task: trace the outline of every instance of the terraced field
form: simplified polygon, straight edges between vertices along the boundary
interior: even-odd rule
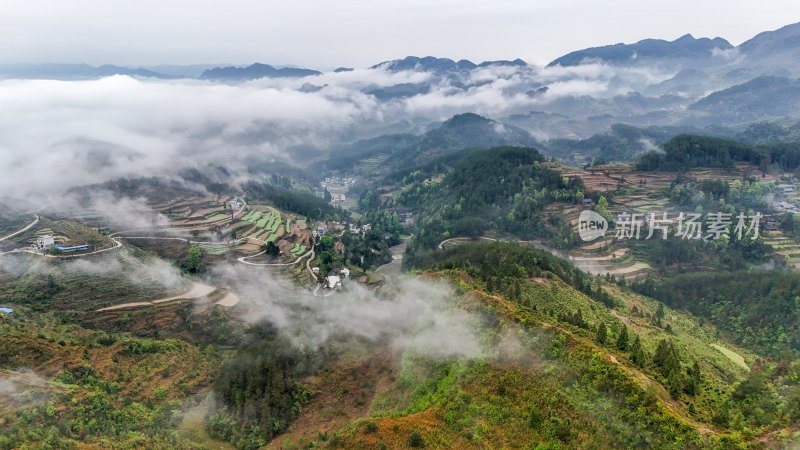
[[[275,242],[280,235],[279,230],[282,223],[282,217],[280,212],[273,208],[269,208],[268,212],[264,212],[253,210],[246,214],[241,220],[241,222],[249,224],[252,226],[246,233],[247,237],[259,239],[269,242]]]
[[[203,243],[198,245],[203,251],[210,255],[217,256],[223,255],[224,254],[231,250],[228,245],[223,243],[215,244],[217,243]]]
[[[146,262],[130,255],[124,251],[96,255],[84,260],[69,261],[63,260],[47,260],[30,254],[19,254],[2,256],[4,263],[0,267],[13,267],[13,271],[0,270],[0,302],[6,304],[25,304],[36,310],[90,311],[118,303],[144,301],[171,295],[176,295],[186,290],[187,283],[179,278],[170,279],[149,269]]]
[[[584,243],[578,247],[565,252],[552,250],[546,246],[542,247],[570,261],[582,270],[595,275],[612,275],[618,278],[623,277],[628,280],[639,278],[652,270],[650,266],[646,261],[637,260],[625,240],[613,239],[613,232],[608,232],[604,238],[590,242]],[[615,213],[625,211],[643,212],[651,208],[656,208],[659,203],[639,196],[632,196],[629,204],[615,204],[610,209]],[[577,227],[578,216],[583,209],[581,205],[567,204],[557,204],[551,206],[548,211],[557,214],[570,223],[573,227]]]
[[[308,248],[304,245],[300,244],[296,244],[291,248],[290,253],[294,256],[299,256],[305,253],[307,249]]]
[[[220,221],[225,220],[230,218],[230,214],[223,214],[217,213],[205,219],[206,221],[211,223]]]
[[[226,223],[231,220],[231,211],[226,209],[225,204],[233,198],[227,195],[220,196],[178,198],[173,201],[150,205],[153,209],[165,215],[172,221],[172,225],[178,227],[183,227],[195,229],[205,229],[209,227]]]
[[[783,256],[788,264],[796,269],[800,269],[800,243],[792,239],[781,232],[777,231],[773,231],[765,234],[763,238],[764,242],[769,245],[772,246],[776,253]]]

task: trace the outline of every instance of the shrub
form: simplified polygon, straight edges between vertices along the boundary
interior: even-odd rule
[[[425,446],[424,440],[420,433],[415,431],[411,433],[410,432],[407,443],[409,447],[414,448],[421,448]]]

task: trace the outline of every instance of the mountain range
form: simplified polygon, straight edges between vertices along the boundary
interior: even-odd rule
[[[800,53],[800,24],[791,24],[776,30],[763,32],[737,46],[720,37],[710,38],[696,38],[689,33],[672,41],[660,39],[645,39],[631,44],[619,43],[577,50],[557,58],[549,63],[548,67],[562,66],[567,67],[599,62],[612,65],[632,65],[678,59],[692,62],[696,65],[715,65],[746,60],[743,66],[760,63],[798,64]],[[248,66],[228,66],[198,65],[189,66],[165,65],[148,68],[112,65],[92,66],[85,64],[47,64],[12,64],[0,65],[0,74],[10,77],[53,78],[84,78],[99,77],[117,74],[142,77],[173,78],[181,76],[213,80],[237,81],[260,78],[303,77],[319,75],[321,71],[306,68],[290,67],[277,67],[259,62]],[[521,59],[489,61],[477,63],[465,59],[457,60],[428,56],[409,56],[399,59],[386,61],[373,65],[368,69],[381,69],[392,72],[407,71],[447,72],[458,71],[468,71],[489,66],[510,66],[523,67],[528,64]],[[351,71],[346,67],[340,67],[332,72]]]
[[[314,70],[299,68],[286,67],[282,68],[276,68],[270,65],[258,63],[245,67],[221,67],[205,70],[199,78],[204,79],[222,81],[236,81],[249,80],[263,78],[300,78],[309,76],[320,75],[321,72]]]
[[[631,44],[625,44],[621,43],[575,51],[554,60],[547,66],[574,66],[590,62],[601,62],[613,64],[626,64],[635,63],[642,59],[655,58],[711,58],[715,52],[730,50],[734,48],[727,40],[718,37],[713,39],[705,38],[695,38],[689,33],[673,41],[669,41],[658,39],[647,39]]]
[[[436,114],[407,116],[395,129],[386,121],[386,133],[416,133],[428,123],[469,111],[521,128],[541,141],[554,138],[585,139],[595,134],[607,132],[612,125],[622,123],[638,126],[695,127],[716,126],[745,128],[750,124],[762,121],[796,122],[800,109],[800,27],[800,23],[761,33],[737,46],[722,38],[696,38],[689,33],[675,40],[647,39],[630,44],[621,43],[577,50],[557,58],[544,67],[529,64],[521,59],[477,62],[430,56],[409,56],[372,65],[353,78],[346,73],[356,70],[344,66],[328,72],[304,68],[255,63],[245,66],[222,66],[212,65],[133,67],[114,65],[93,66],[85,64],[0,64],[0,78],[80,80],[119,75],[141,78],[166,79],[188,78],[217,83],[239,83],[255,79],[280,80],[280,89],[292,89],[310,95],[327,95],[345,88],[352,99],[364,94],[377,105],[410,102],[420,105],[442,104]],[[591,70],[582,70],[580,65],[593,65]]]

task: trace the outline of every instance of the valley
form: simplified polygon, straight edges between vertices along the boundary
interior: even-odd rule
[[[278,192],[261,190],[147,200],[156,218],[150,227],[130,228],[94,212],[40,212],[31,224],[21,214],[2,243],[4,275],[0,281],[0,304],[14,311],[0,316],[6,352],[2,372],[25,397],[3,396],[6,407],[22,400],[28,415],[6,413],[1,426],[23,443],[22,425],[43,430],[89,416],[64,401],[75,396],[105,395],[109,404],[141,405],[125,414],[187,413],[191,424],[144,429],[134,423],[111,434],[120,446],[127,442],[188,448],[232,445],[237,448],[404,448],[417,441],[431,447],[486,448],[521,444],[610,448],[636,446],[667,448],[780,445],[791,441],[792,406],[800,394],[791,377],[795,365],[772,344],[757,343],[702,309],[684,307],[661,291],[694,267],[697,275],[740,270],[749,263],[732,250],[707,241],[679,241],[683,254],[670,254],[662,239],[620,239],[612,228],[597,241],[576,241],[579,212],[589,208],[616,221],[619,214],[681,210],[681,187],[726,185],[733,205],[748,205],[744,187],[775,193],[765,212],[775,209],[797,181],[791,172],[772,171],[756,178],[757,168],[743,163],[728,169],[697,168],[680,173],[646,171],[621,162],[578,169],[512,147],[465,153],[451,163],[412,167],[416,175],[379,181],[360,194],[358,219],[338,207],[321,216],[301,214]],[[306,326],[305,309],[323,307],[325,321],[347,320],[338,309],[373,301],[402,305],[410,283],[424,283],[424,289],[449,292],[439,315],[465,319],[466,329],[433,327],[436,333],[465,333],[476,342],[466,355],[463,341],[442,358],[407,331],[377,330],[366,339],[345,328],[313,344],[310,352],[300,353],[285,341],[276,355],[263,347],[288,339],[269,322],[283,316],[284,327]],[[469,176],[470,191],[459,191],[460,177],[493,164],[503,174],[532,169],[543,184],[533,186],[522,176],[492,203],[517,215],[523,211],[516,189],[545,201],[524,220],[540,232],[519,231],[514,221],[489,223],[491,215],[454,227],[429,221],[425,209],[458,194],[460,211],[479,211],[484,197],[463,196],[484,189]],[[256,357],[263,373],[286,381],[271,385],[275,395],[294,397],[293,407],[269,402],[256,417],[226,395],[238,389],[256,389],[248,402],[263,399],[246,374],[235,383],[231,377]],[[795,232],[786,226],[763,231],[760,258],[794,271]],[[152,358],[148,387],[117,391],[113,384],[134,374],[109,367],[123,355]],[[747,415],[752,402],[767,389],[781,400],[760,406],[774,412],[768,417]],[[61,247],[86,242],[87,248],[68,252],[30,247],[48,236]],[[61,439],[103,446],[90,434],[65,433]],[[173,367],[177,352],[197,352],[194,362]],[[690,201],[712,208],[718,199],[694,196]],[[409,326],[424,328],[426,314],[413,314]],[[381,319],[369,315],[358,326],[377,326]],[[270,431],[262,428],[266,416],[281,425]],[[398,212],[420,219],[400,223]],[[771,324],[761,323],[760,332],[771,333]],[[800,332],[789,337],[791,346],[800,341]],[[457,224],[459,210],[445,220]],[[422,237],[440,235],[428,245]]]
[[[5,5],[7,47],[0,59],[0,340],[0,450],[523,449],[789,450],[800,446],[800,24],[784,24],[795,5],[698,4],[694,5],[536,5],[519,2],[448,5],[345,3],[192,5],[175,4],[110,6],[105,2],[33,7],[24,2]],[[459,58],[402,54],[408,50],[446,52]]]

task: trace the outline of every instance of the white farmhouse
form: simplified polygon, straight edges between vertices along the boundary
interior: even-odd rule
[[[39,237],[37,239],[32,246],[36,251],[43,251],[49,249],[55,245],[54,236],[47,234]]]
[[[327,283],[327,287],[330,289],[335,289],[341,285],[341,280],[339,276],[333,275],[329,275],[326,279]]]

